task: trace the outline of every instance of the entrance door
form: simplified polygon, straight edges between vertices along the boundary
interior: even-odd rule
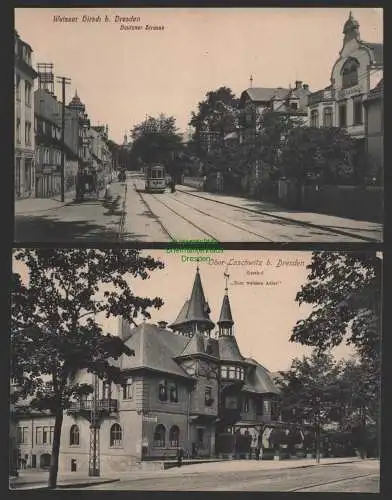
[[[32,468],[36,468],[37,466],[37,458],[35,454],[33,454],[32,457],[31,462],[31,466]]]

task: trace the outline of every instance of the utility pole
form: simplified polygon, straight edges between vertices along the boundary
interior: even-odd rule
[[[62,87],[62,102],[61,125],[61,141],[62,145],[61,160],[61,202],[64,202],[65,180],[64,176],[65,170],[65,89],[66,85],[71,84],[71,79],[66,77],[57,77],[57,81],[61,83]]]

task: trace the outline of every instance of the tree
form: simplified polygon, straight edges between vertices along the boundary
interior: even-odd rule
[[[353,169],[351,158],[355,148],[355,142],[345,130],[333,127],[329,128],[294,127],[288,135],[282,148],[281,159],[282,174],[286,177],[303,183],[310,179],[317,179],[320,183],[335,184],[339,182],[345,182],[353,177]]]
[[[136,161],[141,160],[144,164],[159,163],[164,164],[169,170],[173,167],[175,158],[182,148],[182,138],[177,130],[174,117],[167,117],[162,114],[156,118],[150,117],[133,128],[131,134],[133,139],[132,150],[132,156]]]
[[[150,257],[141,257],[138,250],[116,249],[106,250],[73,248],[69,249],[23,249],[14,251],[14,259],[27,269],[29,279],[23,279],[19,273],[13,272],[11,314],[11,377],[16,380],[19,388],[14,394],[15,399],[32,396],[31,405],[41,410],[50,410],[55,419],[49,487],[56,488],[63,412],[70,406],[71,400],[92,392],[92,385],[75,383],[73,375],[80,370],[86,370],[102,379],[122,384],[121,370],[112,362],[123,354],[130,355],[134,354],[119,337],[107,334],[97,321],[96,315],[100,313],[106,316],[121,316],[134,323],[139,314],[145,317],[150,317],[148,309],[152,307],[159,308],[163,303],[161,298],[138,297],[133,292],[127,277],[149,279],[149,272],[163,268],[163,263]],[[43,376],[51,379],[51,388],[44,387]]]
[[[189,125],[195,128],[194,139],[198,145],[197,154],[203,159],[208,150],[206,143],[207,139],[205,134],[214,134],[218,139],[218,143],[222,140],[225,134],[234,129],[236,123],[238,106],[239,102],[230,88],[223,86],[216,90],[207,92],[204,100],[198,103],[198,111],[192,113]]]

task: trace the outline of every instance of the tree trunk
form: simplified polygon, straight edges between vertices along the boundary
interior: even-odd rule
[[[55,489],[57,486],[58,464],[59,460],[60,443],[61,437],[61,433],[63,418],[63,411],[61,408],[56,410],[53,440],[52,450],[50,471],[49,476],[48,487],[51,489]]]

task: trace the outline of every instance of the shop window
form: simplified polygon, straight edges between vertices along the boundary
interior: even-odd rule
[[[179,426],[172,426],[169,432],[169,446],[172,447],[176,447],[176,449],[179,445],[179,439],[180,431],[178,427]]]
[[[123,399],[127,400],[131,400],[133,397],[133,380],[132,378],[128,378],[127,382],[123,386]]]
[[[110,447],[120,447],[122,444],[122,429],[120,425],[116,423],[111,426],[110,431]]]
[[[80,443],[80,437],[79,430],[79,426],[75,424],[76,425],[72,425],[70,431],[70,445],[73,446],[78,446]]]
[[[155,427],[153,438],[153,446],[156,447],[161,447],[161,448],[165,447],[165,443],[166,431],[165,425],[159,424]]]
[[[167,401],[168,397],[167,392],[167,381],[165,380],[161,380],[159,384],[158,393],[158,397],[160,401]]]

